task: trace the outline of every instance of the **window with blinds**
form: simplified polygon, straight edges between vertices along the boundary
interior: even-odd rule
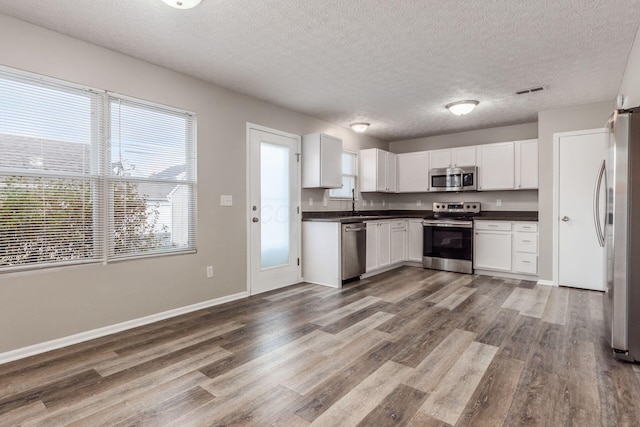
[[[5,271],[90,262],[99,262],[134,257],[195,250],[195,118],[193,114],[63,82],[0,67],[0,271]]]

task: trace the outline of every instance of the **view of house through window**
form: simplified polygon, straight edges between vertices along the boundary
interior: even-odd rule
[[[190,114],[96,90],[83,88],[28,74],[0,68],[0,271],[83,262],[89,262],[195,249],[195,195],[194,116]]]
[[[336,199],[352,199],[352,190],[355,190],[357,195],[357,190],[356,186],[357,178],[357,154],[352,152],[344,151],[342,154],[342,187],[338,189],[331,189],[329,193],[330,197]]]

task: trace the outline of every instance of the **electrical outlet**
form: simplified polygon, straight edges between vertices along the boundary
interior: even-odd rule
[[[232,206],[233,204],[233,199],[232,195],[221,195],[220,198],[220,205],[223,206]]]
[[[496,201],[496,205],[497,207],[501,207],[502,205],[502,201],[501,199],[497,199]]]
[[[328,206],[328,198],[324,197],[323,200],[323,206],[326,206],[324,207]]]
[[[309,199],[309,206],[313,206],[313,199],[311,196]]]
[[[362,206],[365,207],[367,206],[367,202],[364,198],[362,201]]]
[[[386,204],[386,200],[382,200],[382,205],[384,208]]]
[[[416,204],[419,208],[422,204],[421,200],[417,200]]]
[[[212,278],[213,276],[213,266],[207,266],[206,269],[206,274],[207,278]]]

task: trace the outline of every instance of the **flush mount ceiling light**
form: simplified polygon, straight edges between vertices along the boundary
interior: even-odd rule
[[[471,112],[480,102],[476,100],[463,100],[461,101],[454,102],[446,105],[446,108],[452,113],[459,116],[467,114]]]
[[[198,5],[201,1],[202,0],[162,0],[162,1],[170,6],[171,6],[178,9],[189,9],[194,7]]]
[[[358,123],[354,123],[350,124],[350,126],[352,129],[354,131],[358,133],[362,133],[366,131],[370,124],[369,123],[365,123],[362,122]]]

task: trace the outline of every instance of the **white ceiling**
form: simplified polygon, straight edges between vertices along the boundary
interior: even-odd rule
[[[640,0],[313,0],[203,0],[199,7],[187,11],[170,8],[159,0],[0,0],[1,13],[206,80],[211,82],[343,126],[356,121],[371,122],[368,134],[389,141],[518,123],[536,121],[538,111],[614,99],[640,19]],[[468,116],[456,117],[444,109],[444,105],[457,99],[479,99],[480,106]],[[549,86],[547,91],[517,97],[515,91],[541,85]]]

